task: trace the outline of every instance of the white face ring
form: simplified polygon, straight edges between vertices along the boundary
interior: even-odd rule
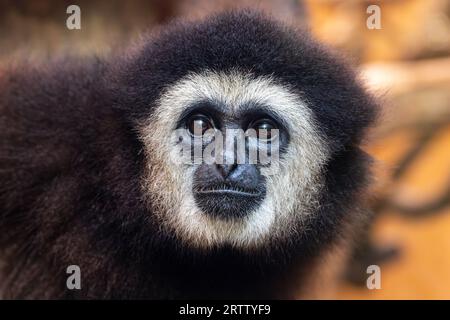
[[[328,149],[317,128],[312,112],[300,95],[293,92],[288,86],[275,82],[272,77],[257,77],[234,70],[227,73],[207,71],[200,73],[190,74],[164,90],[156,103],[154,112],[148,120],[140,124],[140,138],[144,144],[147,164],[146,172],[142,181],[142,187],[150,206],[156,211],[158,221],[167,232],[173,233],[186,244],[194,247],[208,248],[225,244],[240,248],[258,247],[266,242],[286,237],[298,227],[304,217],[310,214],[317,205],[317,196],[322,187],[322,168],[328,157]],[[287,150],[280,160],[278,174],[269,175],[262,170],[262,174],[266,176],[266,197],[259,207],[243,218],[225,220],[205,214],[196,205],[192,192],[194,165],[188,166],[180,163],[178,150],[171,138],[177,120],[186,108],[197,101],[219,101],[233,110],[252,102],[266,106],[281,117],[288,125],[290,140]]]

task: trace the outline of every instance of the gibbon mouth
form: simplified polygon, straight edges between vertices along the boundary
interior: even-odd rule
[[[217,184],[202,186],[196,186],[193,188],[194,196],[196,203],[203,212],[209,215],[226,219],[244,217],[254,209],[258,207],[265,197],[265,186],[263,185],[257,188],[244,188],[240,185],[227,183],[217,183]]]
[[[253,197],[257,197],[261,195],[261,192],[254,190],[256,191],[248,191],[243,189],[237,188],[219,188],[215,189],[212,189],[196,190],[196,193],[206,195],[231,195],[242,196]]]
[[[248,197],[257,197],[261,196],[261,191],[257,190],[247,189],[236,186],[225,184],[219,185],[212,187],[195,188],[195,192],[200,195],[230,195]]]

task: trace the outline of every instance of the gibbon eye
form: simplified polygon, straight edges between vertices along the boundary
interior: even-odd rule
[[[261,119],[252,123],[249,127],[249,129],[254,129],[256,132],[258,139],[266,140],[270,140],[276,137],[277,133],[272,129],[278,129],[277,125],[271,120],[269,119]]]
[[[192,135],[198,136],[202,136],[207,130],[213,128],[213,124],[209,118],[205,116],[200,114],[197,114],[190,117],[187,123],[187,127],[189,131]]]

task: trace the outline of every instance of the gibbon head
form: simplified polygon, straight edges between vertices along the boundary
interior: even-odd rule
[[[305,31],[292,29],[261,14],[243,11],[220,14],[199,23],[184,22],[176,23],[144,43],[120,69],[122,98],[117,102],[122,109],[126,109],[135,128],[145,156],[145,169],[140,182],[150,213],[164,231],[188,246],[204,249],[225,246],[249,249],[291,240],[301,234],[310,232],[312,221],[327,219],[334,221],[339,216],[330,205],[329,217],[324,217],[328,201],[348,201],[346,197],[324,196],[332,191],[333,175],[351,175],[354,161],[340,161],[338,166],[333,164],[348,150],[357,149],[364,129],[372,122],[375,112],[374,104],[355,79],[354,73],[339,59],[313,40]],[[326,220],[321,226],[327,229]]]

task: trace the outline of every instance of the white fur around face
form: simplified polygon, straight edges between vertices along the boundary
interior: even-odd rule
[[[261,77],[255,78],[248,74],[232,71],[228,73],[206,71],[199,74],[191,74],[165,89],[156,104],[155,111],[147,121],[140,126],[140,134],[145,147],[148,166],[143,181],[143,189],[154,212],[165,232],[172,232],[187,245],[204,248],[228,244],[241,248],[251,248],[279,238],[285,238],[300,230],[302,221],[317,204],[317,196],[322,186],[322,169],[328,155],[327,147],[320,135],[311,112],[304,100],[285,85],[278,83],[271,77]],[[280,160],[278,173],[269,175],[263,168],[261,173],[266,176],[266,197],[259,207],[245,217],[225,220],[202,213],[195,203],[192,188],[193,174],[196,166],[179,163],[179,151],[175,145],[173,131],[183,110],[194,103],[207,100],[219,101],[234,111],[252,102],[267,106],[288,124],[290,139],[287,151]]]

